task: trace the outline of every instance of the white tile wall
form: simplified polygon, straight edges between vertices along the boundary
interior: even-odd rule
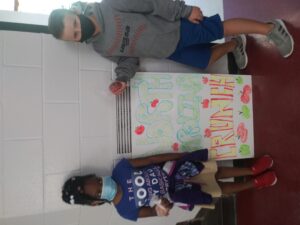
[[[4,194],[3,196],[4,190],[3,191],[4,184],[3,167],[4,160],[3,159],[3,151],[1,150],[0,153],[0,220],[1,222],[1,218],[4,217]],[[3,146],[1,140],[0,142],[0,149],[2,149],[3,149]]]
[[[78,45],[74,43],[68,42],[59,41],[55,39],[49,35],[43,35],[43,64],[44,74],[45,96],[45,101],[48,102],[58,101],[61,102],[65,101],[74,102],[78,102],[79,92],[79,66]]]
[[[44,223],[44,225],[78,225],[80,216],[80,208],[74,208],[76,209],[67,210],[63,210],[58,212],[54,212],[45,214]]]
[[[4,32],[2,31],[0,31],[0,104],[2,104],[2,83],[3,67],[3,62],[4,64],[3,60],[4,62],[3,57],[3,38]]]
[[[186,0],[185,2],[191,5],[194,5],[200,7],[202,11],[204,16],[211,16],[218,13],[221,17],[222,18],[224,18],[223,11],[223,1],[219,0],[210,0],[209,2],[196,0]]]
[[[115,155],[114,154],[116,151],[116,143],[115,138],[111,137],[87,137],[82,139],[81,148],[81,173],[83,174],[94,173],[101,176],[105,175],[110,174],[112,169],[113,161],[107,159],[113,159]]]
[[[0,218],[1,225],[43,225],[44,219],[44,218],[43,214],[39,214],[37,215],[23,216],[17,217],[13,217],[1,220]]]
[[[72,206],[63,203],[61,199],[61,189],[65,180],[72,175],[94,172],[100,175],[110,173],[113,161],[116,156],[116,131],[115,98],[108,91],[114,65],[109,61],[99,56],[88,45],[62,42],[56,40],[48,35],[0,31],[0,225],[85,225],[108,224],[121,225],[134,224],[120,218],[112,206],[107,205],[96,208]],[[196,70],[165,60],[142,59],[140,70],[158,72],[190,72]],[[166,219],[144,220],[137,224],[175,224],[175,219]],[[218,6],[203,6],[204,2],[188,0],[202,6],[205,16],[219,10]],[[212,71],[220,71],[226,74],[226,60],[222,60],[217,67],[208,68]],[[185,219],[179,210],[173,213]],[[222,4],[220,0],[213,0],[214,4]],[[184,214],[187,219],[189,214]]]
[[[4,138],[37,137],[41,137],[42,131],[42,100],[41,69],[37,68],[17,67],[5,67],[3,73],[3,94],[2,98],[3,104],[3,116]]]
[[[84,70],[84,69],[89,70],[98,70],[111,72],[112,70],[112,65],[111,61],[108,60],[101,57],[100,59],[99,54],[94,51],[91,45],[83,44],[81,44],[79,48],[80,54],[80,68]]]
[[[114,221],[112,220],[114,213],[115,215],[115,210],[113,206],[111,205],[106,204],[106,205],[101,206],[101,210],[100,207],[95,207],[85,206],[81,207],[80,222],[79,224],[90,225],[100,225],[113,224],[115,225]],[[106,216],[101,216],[101,215],[105,215]]]
[[[27,215],[41,213],[43,212],[43,185],[42,152],[41,140],[28,140],[26,141],[5,141],[3,145],[3,150],[4,166],[3,168],[4,172],[3,176],[4,186],[4,214],[8,217]]]
[[[178,73],[178,72],[187,73],[195,71],[201,71],[198,69],[196,69],[186,65],[183,65],[179,63],[172,61],[168,61],[169,71],[169,72],[173,72]]]
[[[5,54],[4,63],[5,65],[16,66],[24,66],[37,67],[41,67],[41,58],[42,60],[41,53],[41,35],[36,35],[32,33],[20,32],[4,32],[4,56]]]
[[[110,137],[115,130],[115,127],[111,125],[111,121],[104,119],[111,116],[115,117],[115,105],[111,103],[113,103],[115,97],[109,92],[108,87],[111,82],[111,73],[103,71],[85,71],[81,71],[81,110],[81,115],[82,129],[81,135],[85,137],[93,136],[106,136]]]
[[[146,59],[140,59],[140,66],[139,71],[142,72],[148,71],[155,72],[169,72],[169,67],[168,63],[171,61],[167,60],[160,60],[148,58],[144,58]]]
[[[111,169],[116,147],[115,138],[115,97],[109,93],[107,87],[111,81],[112,63],[97,55],[86,46],[80,46],[76,44],[60,42],[47,35],[0,31],[0,42],[0,168],[0,224],[10,225],[25,224],[37,225],[44,224],[52,224],[79,225],[80,208],[64,204],[61,199],[61,189],[65,180],[72,175],[88,172],[109,173]],[[23,38],[25,45],[21,47],[17,41],[19,37]],[[3,49],[3,41],[7,47]],[[23,52],[18,56],[20,48]]]
[[[4,204],[3,199],[3,155],[2,157],[3,151],[2,152],[3,147],[2,143],[3,137],[3,118],[2,91],[2,85],[3,67],[3,33],[4,32],[0,31],[0,218],[4,216],[4,207],[3,209]],[[1,218],[0,221],[1,223]]]
[[[80,141],[79,138],[79,108],[78,104],[45,104],[45,139],[44,143],[45,159],[45,173],[50,174],[80,169],[79,150]]]
[[[30,176],[42,176],[43,172],[43,164],[42,145],[41,140],[27,140],[23,141],[4,141],[3,146],[3,156],[5,159],[3,163],[4,169],[4,179],[10,179],[15,177]]]

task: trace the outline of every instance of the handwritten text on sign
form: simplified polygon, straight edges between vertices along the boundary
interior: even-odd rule
[[[166,152],[190,151],[202,148],[208,148],[217,159],[224,159],[245,158],[253,156],[253,126],[252,103],[252,93],[251,76],[196,74],[173,74],[139,73],[131,82],[131,102],[133,155],[139,155],[152,154]]]

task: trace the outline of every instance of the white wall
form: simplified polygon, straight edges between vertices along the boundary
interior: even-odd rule
[[[63,203],[60,197],[61,187],[65,179],[73,174],[95,172],[101,175],[109,173],[112,168],[113,160],[116,156],[116,140],[115,97],[109,93],[107,88],[111,80],[113,64],[99,56],[89,47],[84,44],[69,43],[58,41],[48,35],[17,32],[0,31],[0,225],[65,225],[132,224],[121,219],[110,205],[95,208],[70,206]],[[164,72],[188,72],[195,71],[190,68],[164,60],[143,59],[141,65],[141,71]],[[208,68],[208,72],[227,73],[227,61],[225,57],[217,63],[214,67]],[[144,220],[138,224],[174,224],[169,218]],[[174,211],[176,220],[183,220],[187,217],[180,212]]]
[[[47,25],[48,21],[48,14],[51,10],[47,4],[42,5],[43,3],[42,1],[39,6],[35,7],[26,5],[27,6],[23,6],[23,10],[27,12],[24,12],[16,12],[5,10],[0,10],[0,21],[6,22],[21,23],[28,24]],[[186,4],[192,5],[199,6],[202,10],[205,16],[214,15],[212,14],[219,13],[222,19],[224,18],[223,13],[223,0],[212,0],[208,1],[202,0],[185,0]],[[67,8],[70,2],[77,2],[68,0],[69,1],[64,0],[62,6]],[[54,0],[51,4],[53,8],[56,5],[61,5],[56,1],[55,3]],[[38,8],[42,8],[42,11],[38,12]],[[85,2],[93,2],[92,0],[84,1]],[[37,12],[33,14],[28,12]],[[47,10],[43,8],[48,7]],[[102,0],[98,0],[99,3]],[[21,10],[22,11],[22,7]]]
[[[73,207],[65,204],[61,201],[60,192],[64,180],[72,174],[79,173],[96,172],[101,175],[111,172],[113,160],[116,156],[115,105],[115,97],[108,92],[107,87],[111,81],[112,69],[112,63],[99,56],[85,44],[77,44],[58,41],[48,35],[17,32],[0,31],[0,119],[1,128],[0,175],[0,209],[1,225],[39,225],[43,224],[55,225],[104,224],[99,222],[100,217],[110,218],[111,224],[125,224],[110,206],[94,208],[86,207]],[[190,68],[166,61],[159,61],[151,59],[143,59],[141,67],[141,71],[150,71],[191,72]],[[226,59],[210,70],[216,72],[225,72]],[[143,224],[152,224],[153,220],[145,220]]]
[[[53,220],[54,217],[48,214],[56,211],[69,210],[68,214],[62,214],[64,219],[74,212],[73,218],[77,216],[76,222],[70,224],[78,224],[79,220],[78,207],[70,207],[62,202],[60,198],[60,191],[63,181],[73,173],[99,171],[103,174],[108,173],[111,169],[116,147],[115,138],[115,97],[108,92],[107,88],[111,80],[112,64],[88,49],[86,45],[60,42],[48,35],[1,31],[0,35],[1,107],[1,172],[0,217],[7,218],[41,214],[46,213],[43,219],[46,224],[61,224]],[[14,224],[18,222],[9,219],[7,224]]]

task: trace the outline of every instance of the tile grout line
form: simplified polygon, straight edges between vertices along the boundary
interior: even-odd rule
[[[80,172],[80,170],[72,169],[68,170],[62,170],[55,172],[44,173],[48,176],[48,175],[52,176],[56,176],[68,173],[68,178],[70,174],[71,176],[72,174],[72,172]]]
[[[0,45],[1,53],[0,53],[2,58],[1,63],[1,71],[0,78],[1,80],[0,85],[1,85],[0,89],[1,93],[0,92],[1,102],[0,106],[1,114],[1,123],[4,123],[4,117],[3,112],[4,108],[3,103],[3,85],[4,77],[3,79],[4,67],[4,53],[3,55],[4,48],[3,50],[4,44],[4,39],[2,34],[2,37]],[[4,154],[3,155],[4,143],[3,139],[4,133],[4,131],[3,124],[2,124],[0,132],[1,132],[0,151],[1,156],[0,157],[1,161],[0,159],[1,166],[0,168],[1,172],[1,176],[4,180],[4,162],[3,158]],[[3,216],[4,218],[4,206],[5,202],[4,195],[4,182],[1,182],[1,193],[0,193],[2,198],[1,207],[1,213]],[[2,30],[0,33],[4,33]]]
[[[45,104],[50,104],[48,105],[53,104],[79,104],[79,101],[45,101]]]
[[[43,136],[40,136],[36,137],[22,137],[6,138],[2,138],[3,141],[9,141],[7,142],[16,141],[29,141],[40,140],[44,137]]]
[[[80,49],[79,45],[77,43],[77,62],[78,80],[78,102],[77,100],[78,108],[78,113],[79,119],[78,123],[79,133],[79,168],[80,174],[82,169],[81,153],[82,153],[81,149],[83,140],[82,139],[82,130],[81,132],[82,126],[82,122],[81,117],[82,113],[81,108],[81,100],[82,102],[81,96],[82,92],[81,87],[81,79],[82,77],[80,65],[80,53],[79,49]]]
[[[45,132],[46,134],[45,127],[46,122],[45,103],[46,100],[45,95],[45,67],[44,55],[45,51],[44,40],[45,35],[43,34],[41,34],[41,46],[42,44],[41,51],[41,64],[42,62],[41,69],[41,75],[42,94],[41,92],[42,98],[42,140],[41,138],[42,146],[42,165],[43,165],[42,169],[42,173],[43,191],[43,222],[45,225],[45,218],[46,208],[45,204],[46,198],[46,192],[45,187],[46,189],[45,180],[45,155]]]
[[[15,64],[5,64],[6,67],[11,68],[31,68],[38,69],[42,69],[41,66],[35,65],[29,65]]]
[[[78,118],[79,122],[78,124],[79,140],[79,167],[80,175],[82,172],[82,145],[83,141],[82,136],[82,121],[81,117],[82,113],[81,108],[81,103],[82,99],[81,98],[82,94],[81,85],[81,80],[82,76],[80,64],[80,47],[78,43],[77,45],[77,60],[78,70],[77,68],[78,74],[78,111]],[[81,221],[82,209],[82,207],[79,207],[79,212],[77,224],[80,225]]]
[[[106,69],[92,68],[80,68],[80,70],[85,71],[96,71],[107,72],[111,72],[111,70],[110,69]]]

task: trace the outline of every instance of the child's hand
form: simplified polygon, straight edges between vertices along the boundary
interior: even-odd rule
[[[166,198],[161,198],[160,201],[160,203],[155,205],[155,209],[157,216],[168,216],[169,214],[170,209],[172,209],[173,205],[173,204],[169,202]]]
[[[169,210],[165,208],[160,205],[155,205],[155,209],[156,215],[161,217],[162,216],[168,216],[169,214]]]
[[[118,95],[122,94],[122,93],[127,86],[126,82],[118,81],[114,81],[109,87],[110,90],[113,94]]]
[[[173,203],[172,203],[166,198],[161,198],[161,201],[160,205],[161,205],[165,208],[169,210],[172,209],[173,205]]]
[[[203,15],[201,9],[197,7],[193,7],[192,10],[192,11],[189,17],[188,18],[188,19],[190,22],[198,24],[199,22],[203,20]]]

